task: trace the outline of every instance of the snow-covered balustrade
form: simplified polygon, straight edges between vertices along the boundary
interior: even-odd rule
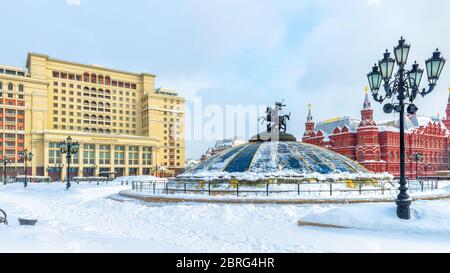
[[[142,175],[140,176],[129,176],[119,177],[112,181],[114,183],[119,183],[122,185],[131,185],[133,190],[145,191],[149,191],[149,187],[157,189],[165,188],[166,183],[168,182],[168,178],[162,178],[149,175]]]
[[[173,181],[166,182],[146,181],[140,180],[132,184],[132,189],[138,192],[149,194],[170,194],[174,195],[181,194],[196,194],[212,196],[238,196],[242,197],[259,196],[286,197],[292,196],[307,197],[319,197],[328,196],[332,197],[339,196],[393,196],[398,194],[398,187],[397,183],[386,181],[377,182],[355,181],[339,182],[335,181],[331,182],[306,182],[288,183],[256,181],[248,182],[234,181],[230,183],[227,181],[223,182],[213,181],[187,182]],[[422,192],[438,189],[438,184],[433,181],[411,181],[409,185],[410,192]]]
[[[28,176],[27,174],[26,178],[28,182],[35,183],[47,183],[52,182],[52,181],[51,177],[39,176]],[[15,178],[15,182],[25,182],[25,177],[24,175],[20,175]]]
[[[90,183],[97,182],[97,183],[102,182],[108,182],[112,180],[107,177],[75,177],[71,178],[72,181],[77,183],[84,182]]]

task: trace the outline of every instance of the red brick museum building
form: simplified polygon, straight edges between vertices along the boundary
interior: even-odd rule
[[[324,147],[346,156],[358,162],[373,172],[387,172],[399,177],[400,167],[399,134],[398,120],[391,120],[377,123],[373,119],[373,112],[368,95],[366,94],[361,115],[361,120],[348,117],[333,119],[315,124],[310,109],[309,109],[303,141],[304,142]],[[416,166],[418,176],[433,176],[436,172],[450,169],[449,157],[450,149],[450,95],[446,110],[446,119],[441,119],[437,117],[427,117],[412,115],[408,116],[405,121],[406,169],[407,177],[416,178]],[[422,159],[416,163],[414,159],[414,154],[422,154]]]

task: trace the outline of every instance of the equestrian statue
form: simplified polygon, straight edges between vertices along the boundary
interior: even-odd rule
[[[290,115],[281,115],[279,114],[283,109],[286,105],[283,100],[282,102],[275,102],[275,103],[274,107],[268,106],[267,106],[265,114],[266,115],[259,118],[258,121],[262,120],[262,125],[265,121],[266,123],[267,129],[267,133],[275,132],[279,132],[281,131],[286,132],[287,128],[287,120],[290,120],[291,113],[288,114]]]

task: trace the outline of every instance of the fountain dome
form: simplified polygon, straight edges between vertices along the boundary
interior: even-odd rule
[[[384,178],[379,174],[371,173],[361,165],[340,154],[309,144],[293,141],[285,141],[281,139],[277,141],[250,141],[249,143],[230,148],[216,155],[209,158],[197,165],[187,170],[176,178],[176,180],[200,181],[227,180],[252,181],[271,180],[275,179],[282,180],[308,181],[315,180],[330,180],[334,181],[351,180],[370,180]]]
[[[314,145],[298,142],[293,135],[286,133],[287,122],[292,114],[281,116],[280,112],[285,105],[277,101],[273,107],[267,106],[266,115],[260,118],[267,122],[267,130],[251,138],[249,143],[229,148],[188,169],[173,180],[177,182],[187,182],[216,181],[221,183],[226,182],[245,182],[249,181],[268,182],[276,182],[325,181],[347,181],[351,180],[366,181],[371,181],[383,179],[393,179],[387,174],[373,174],[361,165],[344,156],[332,151]]]

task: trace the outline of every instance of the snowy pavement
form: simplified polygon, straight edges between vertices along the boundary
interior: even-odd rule
[[[390,203],[343,205],[233,205],[211,204],[148,204],[130,199],[123,202],[114,201],[108,197],[131,187],[115,183],[98,186],[94,184],[74,184],[70,190],[66,192],[63,184],[31,184],[25,190],[21,184],[0,185],[0,207],[8,213],[9,226],[0,225],[0,252],[450,252],[450,200],[434,201],[418,201],[413,204],[413,219],[408,222],[398,220],[395,216],[395,205]],[[300,219],[322,221],[356,227],[351,229],[328,229],[312,227],[301,227],[296,224]],[[18,217],[40,219],[35,227],[19,226]]]

